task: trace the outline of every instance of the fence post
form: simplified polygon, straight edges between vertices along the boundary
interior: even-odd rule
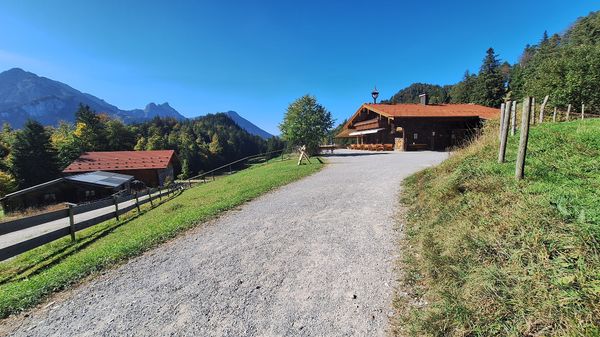
[[[192,186],[191,179],[188,179],[188,188],[191,188]]]
[[[566,116],[566,121],[569,121],[571,109],[571,104],[568,104],[568,106]]]
[[[71,240],[73,243],[76,242],[75,232],[74,221],[74,212],[73,207],[74,205],[70,203],[67,203],[68,207],[69,220],[70,232]]]
[[[517,106],[517,102],[516,100],[512,102],[511,111],[511,136],[514,136],[516,132],[516,122]]]
[[[532,110],[533,97],[527,97],[524,102],[522,121],[520,136],[519,147],[517,157],[515,173],[515,178],[519,180],[523,179],[524,175],[525,163],[527,147],[529,132],[530,121],[530,117]]]
[[[584,117],[585,105],[586,104],[582,103],[581,114],[581,118],[583,121]]]
[[[118,222],[119,220],[119,216],[118,211],[119,213],[118,201],[116,196],[113,196],[113,202],[115,206],[115,217]]]
[[[229,165],[229,173],[231,176],[232,172],[232,165]]]
[[[506,109],[507,102],[503,102],[505,103],[501,103],[500,112],[500,118],[499,135],[499,139],[501,139],[501,132],[505,117]]]
[[[159,202],[162,202],[162,191],[163,193],[162,187],[159,186],[158,192],[159,198]]]
[[[532,97],[531,103],[530,106],[530,119],[531,119],[530,123],[531,125],[535,125],[535,97]]]
[[[151,206],[152,207],[153,207],[152,194],[151,196],[150,190],[151,189],[147,188],[147,194],[149,198]]]
[[[544,98],[543,102],[541,106],[539,118],[539,124],[541,124],[543,123],[544,115],[544,110],[546,106],[549,97],[547,94]]]
[[[557,107],[554,107],[553,116],[553,122],[556,122],[557,112]]]
[[[135,191],[134,197],[135,195],[136,207],[139,215],[140,211],[139,200],[138,195],[138,191]]]
[[[498,162],[502,164],[505,160],[506,146],[508,135],[508,130],[510,118],[511,106],[512,106],[511,101],[508,101],[505,106],[505,110],[503,114],[504,118],[502,120],[502,124],[500,130],[500,146],[498,156]]]

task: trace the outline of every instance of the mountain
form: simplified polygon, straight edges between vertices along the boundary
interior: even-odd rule
[[[227,111],[225,114],[235,122],[238,126],[246,131],[251,134],[259,136],[266,139],[273,137],[273,135],[263,130],[251,122],[240,116],[237,112],[233,111]]]
[[[143,110],[137,109],[126,111],[129,115],[124,118],[124,121],[130,123],[135,122],[139,122],[151,119],[156,116],[165,117],[171,117],[179,120],[186,119],[178,111],[173,108],[166,102],[162,104],[149,103]]]
[[[123,110],[101,99],[89,94],[81,92],[63,83],[46,78],[17,68],[0,73],[0,123],[8,122],[12,127],[17,128],[21,127],[27,119],[32,118],[46,125],[55,125],[62,121],[72,121],[80,103],[89,106],[98,113],[104,113],[122,120],[127,123],[140,122],[151,119],[156,116],[165,117],[173,117],[177,119],[186,119],[166,103],[158,105],[151,103],[147,105],[145,109]]]

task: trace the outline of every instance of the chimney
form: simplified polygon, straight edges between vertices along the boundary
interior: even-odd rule
[[[428,103],[428,95],[425,93],[419,95],[420,103],[420,104],[424,105],[428,105],[429,101]]]

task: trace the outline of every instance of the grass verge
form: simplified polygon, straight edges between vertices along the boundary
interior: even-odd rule
[[[285,160],[250,168],[207,184],[203,184],[185,191],[179,196],[150,210],[148,203],[139,215],[134,211],[120,222],[109,221],[77,233],[78,242],[72,245],[67,237],[23,254],[12,260],[0,263],[0,317],[4,317],[37,304],[46,296],[80,280],[85,277],[137,255],[191,227],[276,188],[316,172],[323,166],[316,161],[312,164],[297,166],[293,160]]]
[[[498,135],[495,124],[488,126],[481,137],[468,147],[459,151],[439,166],[419,172],[405,181],[402,202],[406,206],[402,266],[402,285],[395,302],[398,313],[394,325],[394,335],[438,336],[600,336],[600,119],[539,125],[531,129],[525,180],[517,181],[513,178],[518,136],[510,138],[506,163],[497,164]]]

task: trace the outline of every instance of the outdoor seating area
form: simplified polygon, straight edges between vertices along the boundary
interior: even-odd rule
[[[393,151],[394,149],[394,145],[392,144],[350,144],[349,149],[356,150],[360,150],[379,151]]]

